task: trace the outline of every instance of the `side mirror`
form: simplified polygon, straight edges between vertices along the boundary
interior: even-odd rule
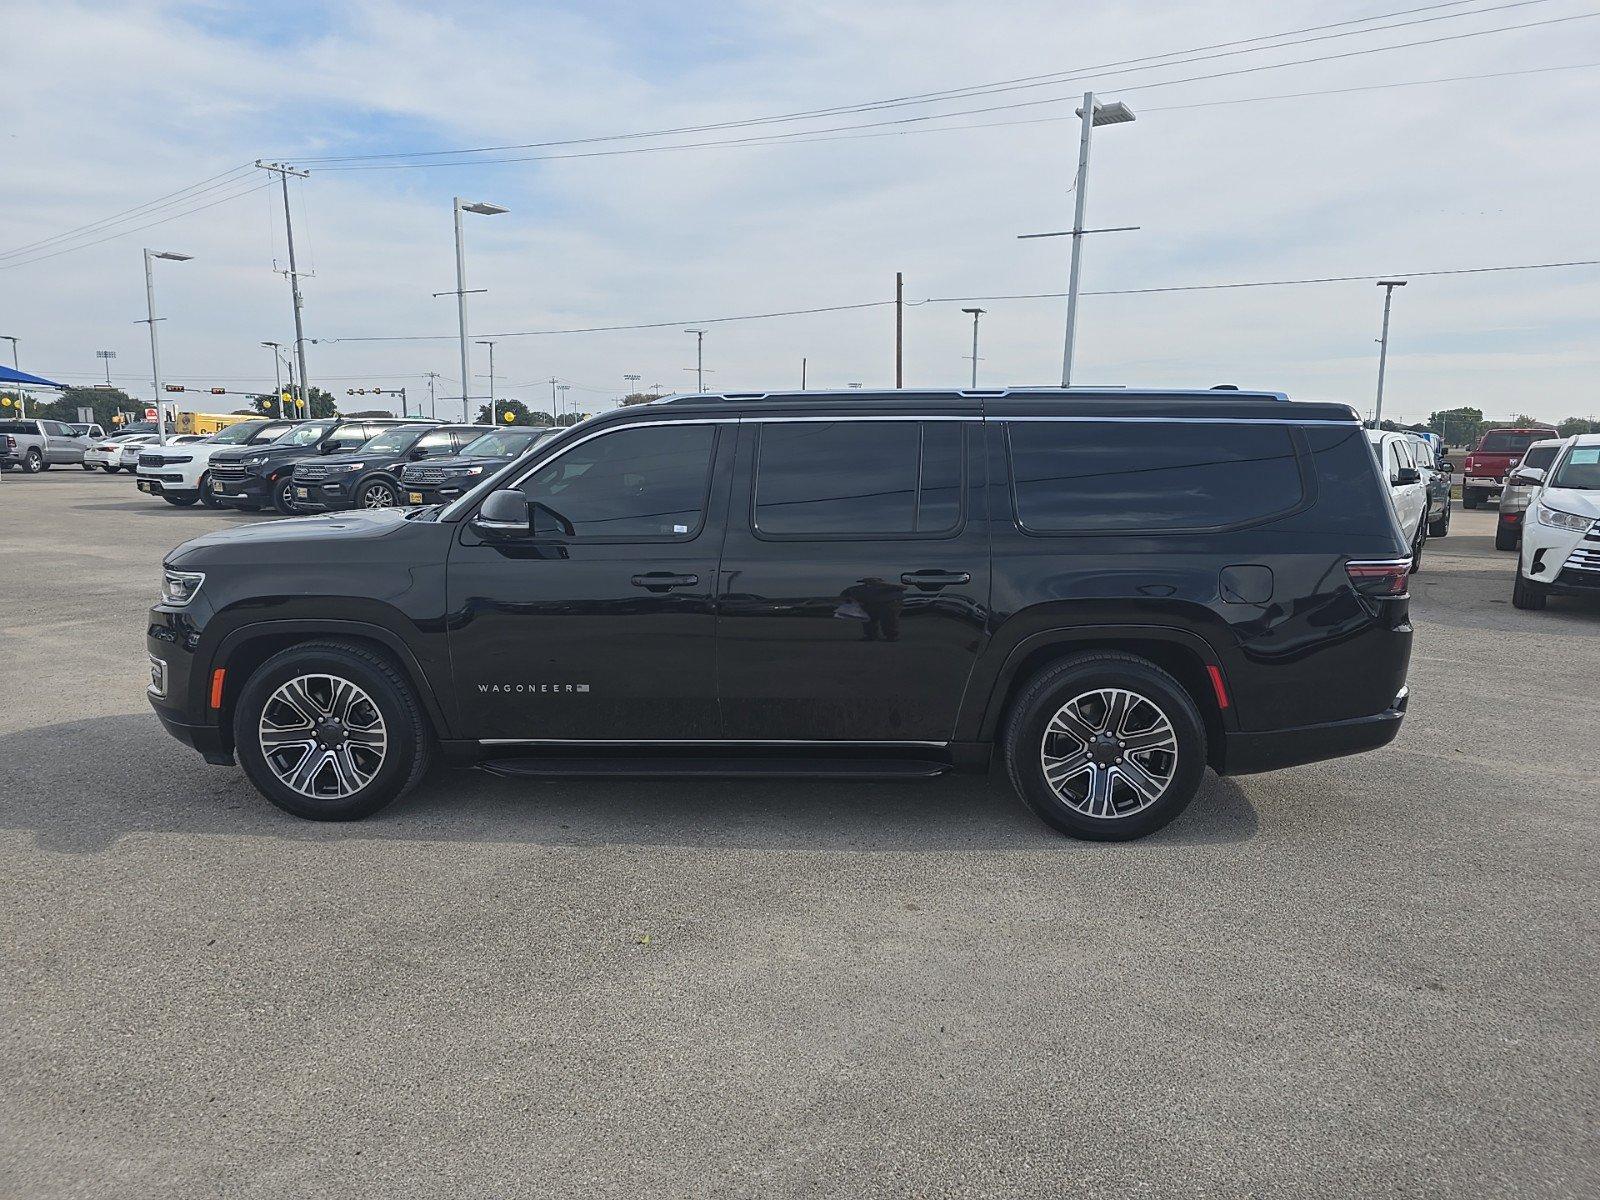
[[[407,456],[409,460],[414,461],[423,459],[429,456],[429,450],[419,447],[412,450]]]
[[[1394,481],[1397,486],[1403,486],[1420,483],[1421,477],[1419,470],[1414,467],[1402,467],[1397,471]]]
[[[1442,457],[1438,461],[1438,469],[1443,473],[1453,473],[1454,469],[1452,462],[1448,458]]]
[[[1521,467],[1514,472],[1514,480],[1519,483],[1530,484],[1538,484],[1543,482],[1545,475],[1544,469],[1535,467]]]
[[[490,538],[528,536],[532,531],[530,507],[525,495],[517,489],[506,489],[492,492],[485,500],[471,522],[473,528]]]

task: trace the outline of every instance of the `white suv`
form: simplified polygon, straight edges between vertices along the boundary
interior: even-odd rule
[[[1512,600],[1517,609],[1543,609],[1550,593],[1600,595],[1600,434],[1586,434],[1567,439],[1530,503],[1523,523],[1522,542]]]
[[[1428,486],[1416,460],[1416,445],[1408,433],[1368,430],[1367,435],[1378,461],[1380,475],[1386,483],[1398,522],[1412,552],[1412,575],[1420,571],[1423,547],[1427,539]]]
[[[204,441],[181,444],[171,442],[145,447],[140,453],[136,470],[138,490],[159,497],[176,506],[188,506],[199,500],[208,507],[215,505],[208,483],[207,473],[211,457],[217,450],[272,442],[292,428],[297,422],[273,419],[263,419],[232,424]]]

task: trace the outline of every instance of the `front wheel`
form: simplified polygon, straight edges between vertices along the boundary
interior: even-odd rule
[[[423,777],[432,755],[431,732],[413,688],[386,658],[359,645],[339,642],[315,642],[282,651],[263,664],[247,681],[234,710],[235,743],[243,769],[264,796],[283,810],[310,820],[356,820],[374,813],[411,789]]]
[[[219,508],[220,504],[212,490],[209,473],[203,473],[198,482],[198,498],[203,507],[212,509]]]
[[[1525,579],[1522,574],[1519,561],[1518,570],[1514,581],[1512,601],[1514,607],[1525,610],[1543,610],[1546,606],[1548,591],[1545,586]]]
[[[358,493],[358,506],[365,509],[371,509],[393,507],[398,503],[398,496],[394,487],[384,480],[374,480],[362,485]]]
[[[80,465],[84,471],[92,472],[95,469],[93,464],[86,462],[82,462]]]
[[[100,469],[109,474],[115,474],[120,470],[120,466],[107,464]]]
[[[174,495],[170,493],[163,493],[163,498],[170,504],[179,507],[186,507],[194,505],[198,497],[193,495]]]
[[[1142,837],[1165,826],[1188,806],[1201,782],[1207,757],[1206,730],[1192,697],[1172,676],[1147,660],[1122,652],[1077,655],[1042,671],[1024,690],[1013,707],[1003,739],[1008,774],[1022,799],[1037,816],[1061,832],[1085,840],[1118,841]]]
[[[295,515],[297,511],[292,500],[292,478],[286,478],[274,486],[272,497],[272,505],[281,515]]]

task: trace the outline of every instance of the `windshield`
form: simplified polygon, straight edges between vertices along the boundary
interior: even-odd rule
[[[211,437],[210,441],[221,444],[241,444],[250,440],[252,435],[264,427],[265,422],[241,422],[225,428]]]
[[[397,428],[385,432],[371,439],[360,447],[359,453],[372,454],[401,454],[420,438],[426,430],[420,429]]]
[[[287,434],[278,440],[280,444],[291,446],[306,446],[316,444],[333,426],[328,423],[308,423],[294,428]]]
[[[1490,431],[1483,436],[1477,451],[1482,453],[1505,454],[1519,454],[1524,451],[1535,441],[1545,439],[1549,434],[1543,431],[1520,433],[1508,431]]]
[[[1527,452],[1520,465],[1524,467],[1546,469],[1551,465],[1559,449],[1559,445],[1535,446]]]
[[[532,431],[499,430],[479,436],[460,451],[462,457],[480,458],[513,457],[525,450],[539,435]]]
[[[1600,446],[1574,446],[1565,458],[1550,481],[1549,487],[1593,491],[1600,491]]]

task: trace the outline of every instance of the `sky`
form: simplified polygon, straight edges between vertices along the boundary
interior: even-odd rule
[[[0,333],[18,337],[21,367],[68,383],[105,382],[96,350],[115,350],[111,379],[138,397],[152,396],[141,248],[179,250],[194,260],[155,264],[163,376],[193,388],[269,389],[275,376],[266,340],[293,342],[281,195],[252,160],[286,161],[311,172],[290,184],[311,378],[350,409],[376,407],[347,387],[406,387],[414,412],[434,371],[439,415],[459,413],[461,386],[454,296],[453,198],[505,205],[507,214],[464,217],[471,336],[494,339],[495,393],[549,410],[552,376],[582,412],[611,406],[633,373],[669,392],[695,387],[695,326],[703,329],[707,389],[745,391],[799,387],[834,388],[893,385],[895,272],[904,273],[906,385],[963,386],[970,380],[971,305],[981,306],[979,386],[1059,382],[1065,301],[1050,294],[1066,291],[1069,239],[1017,237],[1071,228],[1081,93],[1128,103],[1138,120],[1095,130],[1086,225],[1140,228],[1086,237],[1075,383],[1202,387],[1224,382],[1373,407],[1383,295],[1372,276],[1600,258],[1593,222],[1600,185],[1600,22],[1580,0],[1120,3],[769,2],[405,3],[7,3],[0,72]],[[1600,414],[1600,266],[1414,278],[1395,294],[1384,415],[1411,421],[1459,405],[1546,418]],[[618,136],[738,121],[1067,73],[1067,81],[800,121],[652,138]],[[1093,292],[1348,275],[1361,280],[1317,285],[1108,295]],[[357,157],[614,138],[472,156]],[[1128,67],[1105,65],[1328,25],[1308,32]],[[657,148],[776,133],[804,135],[782,144]],[[716,318],[847,305],[872,307],[743,322]],[[487,349],[473,345],[473,397],[489,394]],[[520,334],[660,322],[660,329]],[[199,184],[175,203],[117,216]]]

